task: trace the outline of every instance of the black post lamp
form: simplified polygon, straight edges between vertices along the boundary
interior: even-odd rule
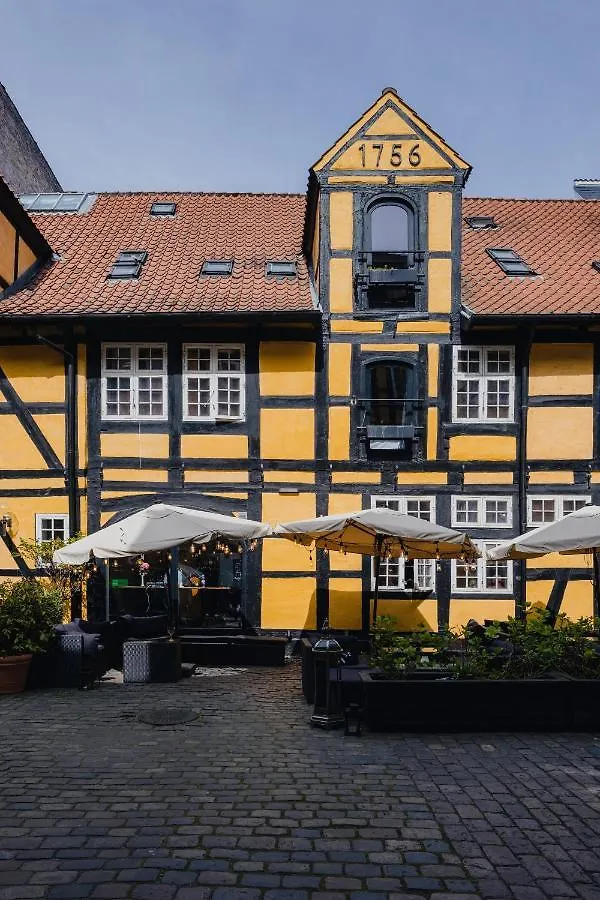
[[[338,727],[344,723],[342,699],[341,660],[343,651],[337,640],[330,634],[327,619],[323,624],[323,634],[314,646],[313,650],[315,666],[315,698],[314,709],[311,719],[311,724],[325,729]]]

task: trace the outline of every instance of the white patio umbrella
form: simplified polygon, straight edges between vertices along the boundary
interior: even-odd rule
[[[591,554],[593,566],[594,614],[597,617],[600,604],[600,562],[597,555],[600,550],[600,506],[587,505],[554,522],[543,525],[531,531],[509,539],[486,551],[486,557],[493,560],[509,559],[520,560],[539,557],[554,552],[562,554]]]
[[[318,517],[313,519],[283,523],[273,528],[273,536],[283,537],[303,545],[337,551],[375,556],[375,585],[373,611],[373,620],[376,620],[379,589],[379,573],[382,559],[403,557],[410,560],[422,558],[445,559],[463,558],[471,562],[480,555],[467,534],[415,517],[402,514],[386,508],[377,508],[343,514]]]
[[[204,511],[156,503],[77,541],[66,545],[52,554],[55,564],[82,564],[88,561],[91,552],[97,558],[106,559],[136,556],[149,551],[172,548],[191,541],[206,542],[218,538],[238,541],[258,539],[269,535],[272,527],[250,520]]]
[[[526,533],[509,539],[486,551],[486,557],[494,560],[507,559],[522,559],[533,558],[556,552],[564,554],[593,553],[600,549],[600,507],[587,505],[554,522],[543,525]]]

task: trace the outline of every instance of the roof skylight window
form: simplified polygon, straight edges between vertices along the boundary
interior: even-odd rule
[[[170,217],[175,216],[176,210],[176,202],[164,202],[152,202],[150,210],[150,215],[155,216],[161,216]]]
[[[268,261],[266,265],[266,272],[267,276],[286,277],[294,276],[297,274],[296,261]]]
[[[87,213],[96,199],[96,194],[90,193],[70,193],[50,193],[24,194],[19,197],[22,206],[29,212],[58,213]]]
[[[513,276],[534,276],[538,274],[513,250],[508,248],[498,248],[492,249],[488,248],[487,251],[491,258],[498,264],[505,274]]]
[[[146,260],[148,255],[146,251],[125,251],[120,253],[116,261],[112,267],[107,277],[110,279],[134,279],[139,277],[142,267]]]
[[[497,228],[498,226],[493,217],[494,216],[468,216],[464,218],[469,227],[474,230],[484,230]]]
[[[600,260],[596,260],[592,262],[592,266],[595,270],[600,272]]]
[[[231,275],[233,267],[233,260],[207,260],[202,264],[201,275]]]

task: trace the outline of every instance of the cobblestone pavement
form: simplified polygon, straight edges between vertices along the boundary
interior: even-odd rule
[[[520,900],[600,899],[600,740],[590,735],[365,735],[359,738],[311,730],[300,693],[298,665],[281,670],[261,669],[188,680],[175,685],[102,685],[92,692],[50,691],[0,698],[0,900],[91,898],[147,900],[369,900],[513,898]],[[191,707],[199,716],[189,724],[158,728],[138,721],[138,712],[174,705]]]

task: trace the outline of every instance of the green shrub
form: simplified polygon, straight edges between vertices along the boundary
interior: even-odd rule
[[[50,647],[55,639],[53,626],[62,620],[62,600],[60,592],[55,588],[45,586],[40,582],[32,578],[24,578],[17,581],[0,583],[0,656],[6,656],[42,652]]]

